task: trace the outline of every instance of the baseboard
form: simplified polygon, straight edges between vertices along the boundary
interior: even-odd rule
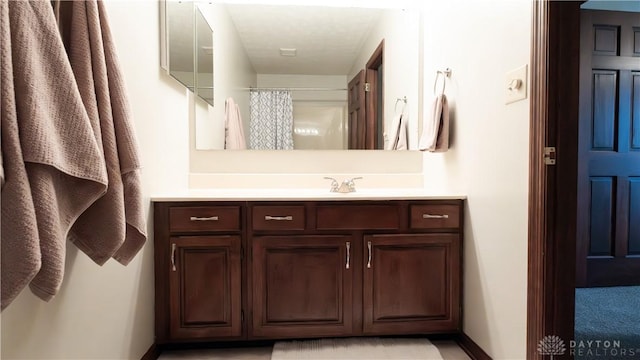
[[[460,333],[456,339],[458,344],[472,360],[492,360],[492,358],[478,345],[468,336],[464,333]]]
[[[486,352],[469,337],[465,333],[461,333],[457,335],[454,335],[454,339],[463,351],[473,360],[493,360]],[[161,353],[161,349],[154,343],[147,351],[142,357],[141,360],[157,360]],[[452,335],[446,335],[442,338],[450,338]],[[440,336],[435,335],[436,339]]]
[[[160,349],[154,342],[143,356],[142,356],[141,360],[157,360],[161,353]]]

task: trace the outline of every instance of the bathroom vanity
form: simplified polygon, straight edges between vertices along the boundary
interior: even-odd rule
[[[179,197],[154,199],[156,344],[160,345],[174,343],[208,341],[268,340],[296,338],[456,333],[461,331],[461,302],[463,197],[408,196],[397,199],[332,194],[318,197]]]

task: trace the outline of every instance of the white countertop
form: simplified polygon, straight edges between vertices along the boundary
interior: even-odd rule
[[[361,189],[351,193],[334,193],[326,189],[196,189],[151,195],[151,200],[155,202],[166,201],[270,201],[295,200],[418,200],[457,200],[466,199],[465,195],[446,193],[439,193],[431,192],[421,188],[391,188],[387,189]]]

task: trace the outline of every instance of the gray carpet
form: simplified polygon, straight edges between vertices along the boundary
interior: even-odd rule
[[[576,288],[575,299],[575,342],[573,348],[575,359],[613,359],[617,358],[632,359],[640,359],[640,286],[621,286],[619,287],[585,288]]]

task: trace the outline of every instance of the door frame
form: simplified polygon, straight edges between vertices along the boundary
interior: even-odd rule
[[[527,359],[542,359],[536,348],[544,336],[557,335],[567,344],[574,336],[575,283],[576,273],[576,192],[578,152],[577,136],[579,107],[580,5],[583,1],[570,1],[534,0],[532,12],[531,83],[529,179],[528,289],[527,304],[527,332],[526,349]],[[544,147],[556,147],[556,165],[544,165]],[[569,350],[562,356],[569,358]]]
[[[378,105],[379,101],[384,109],[384,95],[380,99],[378,93],[379,89],[384,94],[384,83],[378,84],[378,68],[382,66],[384,75],[384,40],[383,38],[370,57],[365,67],[365,82],[370,84],[370,89],[365,94],[366,112],[365,110],[366,126],[365,149],[382,149],[382,144],[378,144],[378,133],[383,129],[378,129]]]

